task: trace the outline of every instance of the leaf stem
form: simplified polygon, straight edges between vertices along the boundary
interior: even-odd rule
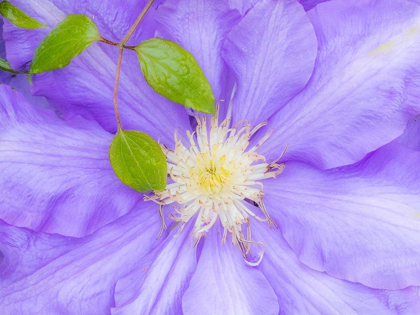
[[[136,50],[134,49],[138,46],[130,46],[124,45],[123,48],[131,50]]]
[[[117,98],[119,80],[120,76],[121,65],[122,61],[123,49],[124,48],[120,47],[119,52],[117,66],[115,83],[114,90],[113,98],[114,108],[118,126],[118,130],[122,130],[121,120],[120,118],[118,104],[118,96]]]
[[[147,12],[153,4],[154,0],[149,0],[145,7],[141,12],[136,20],[120,43],[116,43],[108,40],[102,37],[101,36],[101,41],[108,44],[119,47],[119,52],[117,65],[115,82],[114,89],[113,98],[114,108],[118,126],[118,130],[122,130],[121,120],[120,118],[118,104],[118,87],[120,75],[122,59],[123,52],[124,48],[133,50],[135,46],[125,46],[125,45],[136,29],[144,17]]]
[[[101,37],[100,42],[102,42],[109,45],[120,47],[121,44],[120,43],[114,42],[103,37]],[[135,48],[138,46],[133,46],[123,45],[123,47],[124,49],[135,50]]]
[[[114,46],[119,46],[119,43],[111,41],[103,37],[101,37],[100,41],[107,44]]]
[[[155,0],[149,0],[148,2],[140,14],[123,39],[120,44],[121,44],[121,46],[125,45],[134,32],[145,15],[152,5],[154,1]]]

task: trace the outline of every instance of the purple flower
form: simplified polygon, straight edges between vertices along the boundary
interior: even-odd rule
[[[102,43],[94,44],[65,68],[33,76],[32,93],[47,99],[53,110],[31,106],[21,94],[5,85],[0,85],[0,182],[2,201],[0,208],[0,308],[2,314],[396,314],[420,314],[420,155],[418,122],[411,119],[420,113],[420,6],[405,0],[373,1],[302,1],[308,12],[298,2],[290,0],[231,1],[167,0],[149,13],[129,44],[157,35],[177,42],[194,55],[209,80],[216,98],[229,101],[233,91],[231,127],[246,118],[254,126],[268,121],[251,139],[248,148],[255,147],[272,128],[272,134],[256,152],[270,163],[277,160],[288,144],[288,150],[276,164],[263,165],[263,175],[284,162],[285,169],[277,178],[257,179],[264,186],[248,185],[261,193],[268,215],[280,228],[275,229],[253,218],[251,212],[263,217],[262,205],[238,201],[247,207],[253,241],[264,243],[265,255],[258,267],[248,267],[237,247],[221,243],[224,232],[221,208],[214,223],[196,247],[191,246],[191,236],[200,213],[196,210],[176,239],[173,225],[156,241],[160,228],[158,206],[119,182],[108,161],[108,147],[117,128],[111,102],[117,50]],[[17,0],[15,4],[49,28],[33,30],[18,29],[6,21],[3,28],[7,59],[15,70],[27,68],[35,48],[46,34],[68,13],[84,13],[93,19],[104,37],[116,41],[122,38],[144,5],[144,1],[103,1]],[[176,131],[186,147],[190,146],[186,131],[195,131],[194,122],[183,108],[154,93],[143,79],[134,53],[124,55],[119,95],[123,127],[148,132],[171,150],[175,148],[173,137]],[[219,165],[202,176],[196,185],[214,194],[233,170]],[[228,106],[221,102],[220,117],[227,117]],[[169,204],[163,208],[166,217],[176,213]],[[253,180],[243,168],[243,185]],[[246,161],[239,151],[237,161]],[[157,194],[161,202],[167,197]]]

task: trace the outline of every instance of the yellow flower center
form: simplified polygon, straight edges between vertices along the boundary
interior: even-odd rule
[[[228,189],[230,183],[232,179],[232,172],[228,171],[229,166],[225,162],[226,158],[225,156],[215,159],[208,153],[202,153],[198,158],[196,167],[190,169],[190,177],[192,181],[196,180],[198,185],[202,188],[202,192],[213,195],[219,193],[224,190]]]

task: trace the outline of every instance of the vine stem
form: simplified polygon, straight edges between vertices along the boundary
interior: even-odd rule
[[[115,46],[119,46],[119,43],[111,41],[103,37],[101,37],[100,41],[109,45]]]
[[[153,4],[154,0],[149,0],[148,2],[137,18],[136,20],[127,33],[124,37],[122,41],[116,45],[116,43],[110,41],[103,38],[102,37],[101,41],[110,45],[119,46],[119,52],[117,64],[116,75],[115,81],[113,98],[114,108],[118,126],[118,130],[122,130],[121,120],[120,118],[118,104],[118,87],[121,69],[122,59],[123,52],[124,48],[133,49],[133,46],[125,46],[125,45],[135,31],[147,12]]]
[[[101,37],[100,42],[102,42],[112,46],[116,46],[119,47],[120,45],[120,43],[114,42],[103,37]],[[132,46],[124,45],[123,46],[124,49],[135,50],[136,46]]]
[[[119,113],[118,102],[118,95],[117,97],[118,91],[118,87],[120,75],[121,64],[122,62],[123,48],[120,47],[119,52],[117,64],[117,68],[115,81],[113,97],[114,109],[117,121],[118,126],[118,130],[122,129],[121,121]]]

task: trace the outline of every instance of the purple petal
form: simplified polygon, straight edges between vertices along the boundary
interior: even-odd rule
[[[235,101],[233,117],[236,122],[242,119],[252,119],[252,123],[259,123],[268,118],[302,90],[311,76],[316,55],[317,42],[313,28],[300,4],[295,1],[280,1],[268,0],[259,2],[229,34],[228,40],[224,43],[224,52],[223,57],[236,76],[238,86]]]
[[[0,82],[8,85],[14,89],[20,92],[27,100],[29,102],[33,105],[38,106],[36,107],[50,108],[48,101],[43,97],[37,96],[33,96],[30,91],[30,84],[26,75],[24,74],[19,74],[17,75],[3,72],[1,77]]]
[[[231,8],[237,9],[243,16],[247,14],[248,10],[252,8],[255,4],[259,2],[261,0],[229,0],[229,4]],[[298,0],[299,3],[304,7],[305,11],[309,11],[310,10],[320,3],[325,2],[331,0]],[[408,0],[414,2],[420,0]]]
[[[241,14],[243,16],[247,14],[249,10],[250,9],[257,3],[258,3],[259,0],[228,0],[230,8],[238,10]]]
[[[319,51],[314,73],[306,88],[295,98],[268,121],[276,129],[261,152],[269,159],[277,158],[288,142],[289,148],[284,160],[296,160],[308,162],[320,168],[330,168],[349,164],[359,161],[368,153],[389,142],[401,135],[408,120],[420,111],[420,61],[417,57],[420,53],[420,31],[417,25],[420,14],[420,7],[405,1],[387,1],[383,2],[338,0],[322,3],[308,13],[316,31],[319,42]]]
[[[230,314],[234,315],[238,314],[278,314],[279,310],[279,305],[276,295],[264,276],[256,269],[247,266],[244,262],[239,250],[228,242],[223,246],[221,242],[222,236],[220,225],[215,225],[212,230],[208,235],[205,241],[203,250],[199,259],[197,269],[184,296],[182,301],[183,309],[185,315],[196,314]]]
[[[319,271],[325,271],[334,276],[354,282],[359,282],[370,287],[382,289],[400,289],[412,285],[420,285],[420,210],[420,167],[420,152],[410,150],[401,145],[394,143],[380,149],[357,164],[325,171],[321,171],[301,163],[287,163],[286,168],[277,181],[265,184],[266,204],[269,212],[280,226],[284,237],[303,263]]]
[[[410,119],[403,134],[398,138],[398,143],[399,143],[413,150],[415,150],[420,151],[420,116],[415,117],[417,118]]]
[[[11,224],[27,227],[39,231],[75,236],[82,236],[90,233],[136,207],[142,196],[121,183],[112,170],[108,157],[108,149],[112,136],[95,123],[87,121],[78,117],[66,122],[59,119],[53,111],[30,106],[21,94],[4,85],[0,85],[0,171],[1,175],[0,188],[1,193],[0,218]]]
[[[45,96],[53,107],[61,111],[65,119],[69,119],[77,115],[98,121],[107,131],[116,132],[117,126],[113,106],[113,94],[118,48],[101,43],[95,43],[70,63],[67,67],[34,76],[32,92],[36,95]],[[189,119],[183,107],[175,104],[154,92],[146,82],[141,72],[136,52],[126,51],[123,57],[121,76],[118,95],[121,119],[124,128],[144,131],[157,139],[160,137],[163,143],[173,143],[173,133],[176,128],[180,128],[184,130],[189,128]],[[75,2],[71,8],[65,7],[66,11],[62,11],[56,7],[49,1],[43,0],[42,3],[34,2],[19,2],[20,8],[37,12],[49,26],[39,33],[33,34],[21,29],[17,33],[16,28],[5,32],[7,55],[14,56],[16,64],[27,64],[32,56],[34,50],[41,40],[51,28],[64,18],[64,13],[84,13],[88,15],[98,24],[101,34],[115,40],[121,40],[124,33],[128,29],[138,13],[142,10],[143,6],[132,0],[128,0],[124,3],[112,1]],[[147,22],[152,19],[154,12],[153,8],[139,29],[143,30],[133,38],[133,43],[137,43],[142,39],[152,37],[155,31],[155,23]]]
[[[138,263],[134,270],[118,281],[115,288],[115,301],[116,307],[112,310],[112,314],[182,314],[182,309],[181,300],[196,267],[196,250],[191,245],[190,234],[186,228],[178,238],[170,237],[158,248],[145,259]]]
[[[160,6],[155,19],[161,24],[158,30],[164,38],[175,41],[185,49],[191,52],[204,72],[212,87],[216,100],[220,99],[226,76],[226,66],[221,57],[221,47],[228,33],[239,20],[239,13],[235,10],[230,10],[227,2],[223,0],[214,0],[210,1],[202,0],[167,0],[164,5]]]
[[[0,19],[0,58],[5,59],[6,59],[6,54],[5,45],[3,37],[3,23],[4,25],[3,19]]]
[[[420,5],[420,0],[407,0],[409,1],[417,4]]]
[[[159,218],[156,214],[156,205],[152,203],[142,203],[141,211],[135,211],[130,213],[86,238],[82,239],[37,233],[25,229],[8,226],[0,222],[0,249],[4,256],[4,260],[0,267],[0,302],[2,314],[85,314],[94,315],[110,314],[110,309],[114,304],[114,288],[117,280],[134,268],[142,265],[151,249],[160,243],[155,239],[160,227]]]
[[[325,273],[318,272],[306,266],[300,262],[278,231],[259,226],[253,229],[254,239],[265,240],[266,254],[259,268],[263,272],[275,291],[279,299],[280,309],[280,314],[334,314],[339,315],[344,314],[348,315],[371,314],[391,315],[398,314],[420,314],[420,299],[418,295],[419,288],[415,287],[395,291],[372,289],[363,285],[337,279]]]
[[[331,1],[329,0],[298,0],[300,4],[304,7],[305,11],[309,11],[310,10],[320,3],[328,1]]]

